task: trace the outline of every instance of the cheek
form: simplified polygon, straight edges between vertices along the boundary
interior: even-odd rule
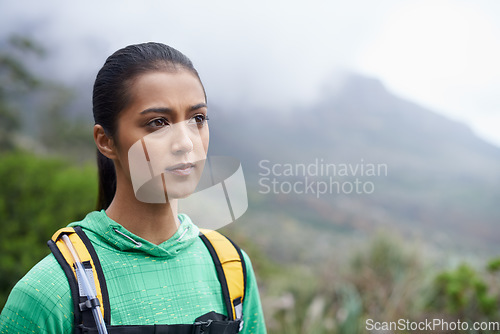
[[[200,129],[195,133],[193,132],[190,138],[191,142],[193,146],[193,151],[200,159],[199,154],[206,155],[209,145],[209,131],[208,126],[206,126],[201,129]]]
[[[118,160],[119,161],[115,162],[115,166],[118,162],[119,169],[126,175],[130,175],[129,157],[129,151],[130,145],[122,145],[124,146],[117,147],[117,156]]]
[[[202,144],[205,152],[209,151],[208,150],[209,144],[209,129],[207,125],[206,128],[207,129],[202,130],[200,134],[201,136]]]
[[[129,157],[129,152],[132,146],[139,140],[132,134],[125,131],[121,131],[119,136],[117,136],[117,140],[118,139],[115,143],[115,148],[117,153],[118,163],[120,167],[127,175],[130,174]]]

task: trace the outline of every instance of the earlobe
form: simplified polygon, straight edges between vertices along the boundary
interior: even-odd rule
[[[112,138],[108,137],[105,132],[102,126],[98,124],[97,124],[95,125],[94,126],[94,140],[98,149],[102,154],[110,159],[114,159],[116,156],[115,148],[113,142]]]

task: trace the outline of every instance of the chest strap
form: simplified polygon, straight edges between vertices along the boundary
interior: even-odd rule
[[[111,326],[107,326],[107,330],[108,334],[238,334],[241,321],[231,321],[224,315],[213,312],[210,312],[196,319],[194,324],[157,325],[141,325]],[[88,328],[80,325],[77,333],[90,333],[94,334],[99,332],[96,327]]]

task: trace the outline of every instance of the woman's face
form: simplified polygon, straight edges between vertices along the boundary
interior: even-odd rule
[[[206,122],[207,109],[204,91],[198,78],[186,69],[173,72],[152,72],[141,75],[134,80],[129,90],[130,104],[119,114],[115,139],[117,158],[115,162],[123,173],[133,186],[134,193],[140,201],[152,203],[164,203],[171,199],[185,197],[193,193],[202,173],[209,142],[209,130]]]

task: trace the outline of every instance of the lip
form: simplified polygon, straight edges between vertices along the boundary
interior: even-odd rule
[[[195,166],[195,164],[191,163],[187,162],[189,163],[180,163],[164,169],[168,172],[176,175],[185,176],[191,174],[191,173]]]

